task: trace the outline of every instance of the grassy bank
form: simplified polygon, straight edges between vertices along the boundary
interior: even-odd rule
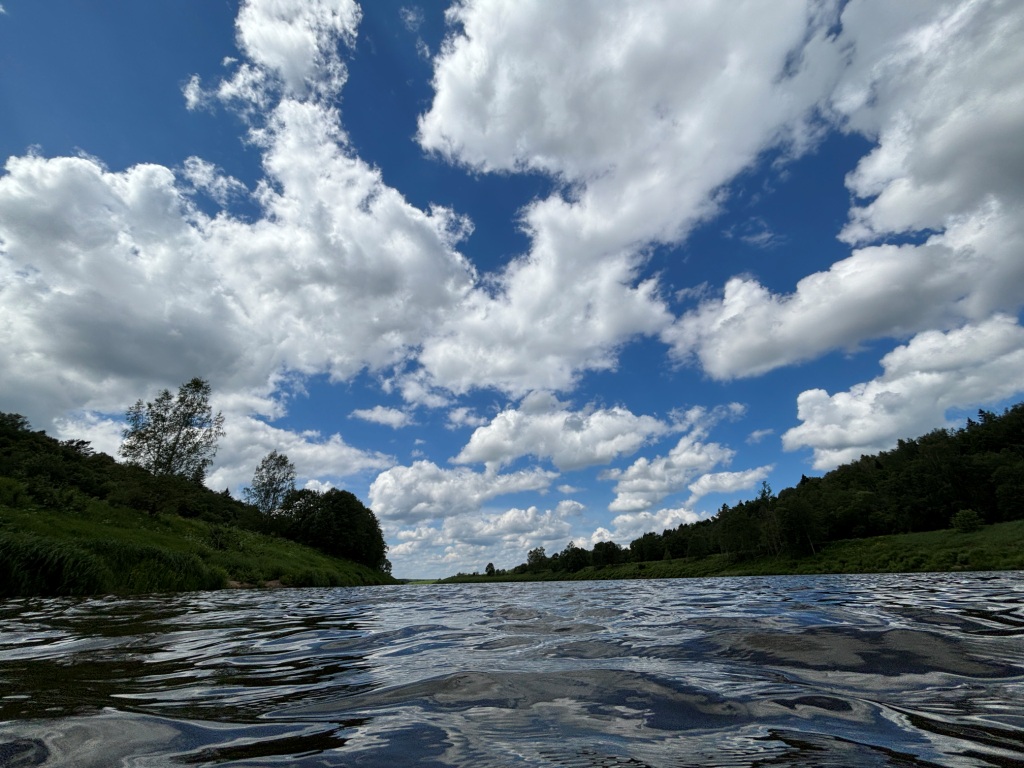
[[[340,586],[394,583],[388,575],[348,561],[333,558],[296,543],[224,525],[164,513],[152,514],[90,499],[64,511],[21,505],[0,505],[0,597],[22,595],[134,594],[151,592],[217,589],[235,582],[256,585],[277,581],[286,586]]]
[[[1004,570],[1024,570],[1024,520],[985,526],[971,533],[946,530],[839,541],[829,545],[814,555],[802,558],[770,557],[739,560],[720,554],[700,559],[687,558],[615,565],[598,568],[591,566],[575,573],[547,571],[533,574],[509,574],[501,576],[459,576],[448,578],[445,582],[576,580],[646,578],[688,578],[718,576],[847,573],[922,572]]]

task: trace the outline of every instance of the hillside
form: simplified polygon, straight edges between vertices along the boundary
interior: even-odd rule
[[[251,506],[179,477],[156,477],[138,467],[124,465],[78,441],[60,441],[30,430],[23,417],[0,413],[0,596],[117,594],[226,588],[232,583],[259,584],[275,581],[287,586],[334,586],[395,583],[388,573],[326,554],[269,532],[282,529],[280,524],[266,519]]]

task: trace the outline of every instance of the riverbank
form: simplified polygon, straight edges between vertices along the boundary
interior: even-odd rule
[[[162,513],[152,514],[129,508],[121,508],[94,500],[68,511],[0,506],[0,597],[39,595],[135,594],[215,589],[239,586],[352,586],[396,583],[389,575],[349,561],[334,558],[294,542],[224,525]]]
[[[574,573],[545,571],[533,573],[495,575],[461,575],[440,579],[441,583],[659,578],[691,578],[725,576],[852,573],[887,573],[1024,570],[1024,520],[984,526],[973,532],[945,530],[838,541],[807,557],[764,557],[740,560],[721,554],[698,559],[688,558],[588,567]]]

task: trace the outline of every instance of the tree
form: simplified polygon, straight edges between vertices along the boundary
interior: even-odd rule
[[[282,505],[280,522],[286,537],[315,548],[331,556],[348,559],[389,574],[392,566],[386,557],[387,548],[377,519],[372,511],[350,492],[332,488],[323,493],[310,489],[294,490],[287,494]]]
[[[243,494],[247,502],[258,508],[261,513],[267,516],[280,509],[288,493],[295,490],[295,467],[285,454],[273,450],[263,458],[255,471],[251,486],[244,489]]]
[[[154,401],[145,403],[140,398],[126,413],[127,425],[122,433],[124,440],[118,452],[130,463],[140,466],[159,476],[173,475],[183,477],[201,484],[216,452],[218,439],[224,435],[222,413],[213,414],[209,402],[211,391],[209,382],[197,377],[180,386],[176,398],[165,388]]]
[[[545,549],[542,545],[529,551],[527,557],[527,565],[530,572],[538,572],[545,569],[549,565],[549,561],[546,555]]]
[[[490,561],[486,566],[485,571],[486,576],[495,576],[495,566]]]

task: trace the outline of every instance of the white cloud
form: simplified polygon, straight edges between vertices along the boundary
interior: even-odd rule
[[[488,423],[487,418],[477,415],[471,408],[465,407],[459,407],[449,411],[447,418],[447,429],[456,429],[464,427],[479,427]]]
[[[752,445],[761,443],[764,438],[769,436],[774,433],[774,429],[759,429],[761,430],[756,430],[750,433],[746,440],[747,443]]]
[[[711,473],[702,475],[687,487],[692,495],[684,505],[691,508],[700,499],[712,493],[732,493],[753,487],[767,478],[774,468],[774,464],[741,471]]]
[[[214,471],[208,476],[207,485],[213,488],[228,488],[235,489],[248,485],[259,462],[272,450],[285,454],[295,464],[297,477],[331,485],[329,479],[351,478],[364,475],[368,472],[378,471],[393,464],[394,458],[375,451],[366,451],[347,444],[339,433],[325,437],[315,431],[296,432],[279,428],[245,414],[232,414],[225,412],[226,436],[221,440]]]
[[[54,421],[54,430],[50,433],[59,440],[87,440],[95,451],[105,453],[110,456],[116,456],[122,442],[122,431],[125,425],[121,422],[99,416],[93,413],[86,413],[70,414]]]
[[[533,389],[566,390],[583,371],[614,369],[618,347],[635,336],[660,332],[672,322],[655,281],[640,278],[647,243],[676,241],[717,209],[716,191],[768,147],[782,143],[806,146],[808,111],[830,87],[835,53],[824,42],[831,7],[790,2],[719,6],[670,2],[557,4],[480,2],[455,5],[448,14],[456,29],[435,61],[435,99],[418,124],[421,146],[456,162],[487,172],[537,171],[552,177],[561,188],[524,209],[521,220],[532,240],[531,251],[498,275],[494,293],[476,292],[439,335],[427,341],[420,360],[436,382],[459,393],[476,386],[494,386],[519,395]]]
[[[0,384],[6,407],[24,414],[39,428],[51,428],[53,419],[75,413],[87,420],[122,412],[126,405],[158,386],[172,388],[196,374],[209,379],[217,396],[265,398],[282,379],[322,372],[343,380],[366,368],[380,370],[405,360],[463,299],[475,280],[472,268],[454,247],[468,231],[467,221],[444,208],[420,211],[382,182],[380,172],[350,154],[337,112],[319,99],[337,85],[337,35],[349,36],[358,17],[352,4],[249,2],[239,16],[240,39],[250,58],[218,92],[245,82],[266,112],[252,119],[252,139],[262,155],[265,176],[253,195],[263,214],[252,221],[236,219],[228,210],[210,219],[193,204],[191,194],[199,188],[225,203],[243,187],[202,158],[188,158],[179,175],[164,166],[146,164],[113,173],[89,157],[11,157],[0,177],[0,350]],[[330,440],[309,450],[331,453],[339,474],[382,465],[378,457]],[[237,482],[242,470],[225,446],[210,482]],[[243,411],[233,411],[228,435],[252,430]],[[278,99],[275,77],[290,96]]]
[[[355,410],[350,414],[350,418],[355,418],[391,427],[397,429],[407,426],[413,423],[409,414],[398,409],[381,406],[378,405],[371,409],[359,409]]]
[[[735,277],[726,283],[722,297],[705,301],[663,335],[681,359],[696,357],[707,372],[718,379],[755,375],[837,349],[855,349],[862,341],[981,321],[997,312],[1015,312],[1024,302],[1024,174],[1024,83],[1018,75],[1024,68],[1024,9],[997,2],[879,3],[855,0],[844,7],[843,31],[835,45],[851,55],[829,105],[840,125],[876,140],[878,144],[847,177],[847,186],[859,198],[840,237],[860,247],[828,270],[804,277],[791,295],[773,294],[752,277]],[[922,245],[866,245],[898,234],[935,232]]]
[[[288,96],[305,96],[311,92],[329,94],[338,93],[345,81],[347,73],[338,51],[338,40],[353,44],[361,15],[358,5],[352,0],[247,0],[240,9],[236,24],[238,44],[251,61],[280,80]]]
[[[526,491],[545,491],[558,475],[534,468],[505,474],[491,472],[477,473],[465,468],[444,469],[429,461],[418,461],[409,466],[395,466],[381,473],[371,484],[369,493],[370,505],[384,524],[393,526],[478,512],[486,501],[500,496]]]
[[[691,509],[683,508],[660,509],[656,512],[644,511],[617,515],[612,521],[613,529],[610,533],[610,538],[603,538],[606,532],[603,528],[596,531],[593,538],[597,540],[612,540],[627,548],[631,541],[649,532],[661,532],[667,529],[672,529],[684,524],[691,524],[698,521],[701,517]]]
[[[814,451],[814,468],[825,470],[868,454],[892,448],[899,438],[915,437],[945,423],[945,413],[952,408],[966,408],[999,401],[1024,391],[1024,330],[1013,317],[997,316],[989,320],[944,333],[936,331],[922,332],[905,345],[896,348],[882,359],[883,375],[831,396],[822,389],[806,390],[798,398],[798,416],[802,423],[783,434],[783,445],[788,451],[810,446]]]
[[[599,464],[606,464],[620,456],[632,454],[652,438],[669,432],[671,427],[658,419],[648,416],[637,416],[621,406],[605,409],[588,408],[580,411],[573,411],[549,393],[535,392],[524,398],[518,409],[509,408],[499,413],[488,425],[477,428],[467,444],[453,461],[460,463],[484,463],[491,468],[499,468],[523,456],[533,456],[539,459],[550,459],[559,470],[572,470]]]
[[[583,508],[577,501],[564,500],[553,509],[541,511],[538,507],[514,508],[503,511],[484,511],[474,516],[448,517],[437,526],[422,525],[398,531],[393,538],[399,542],[390,548],[389,554],[396,574],[430,575],[447,575],[457,572],[482,572],[487,562],[506,568],[526,561],[528,551],[540,546],[551,552],[560,550],[571,540],[572,520],[578,518]]]
[[[201,83],[201,78],[197,75],[192,75],[182,88],[182,93],[185,99],[186,107],[189,111],[195,111],[208,106],[211,97],[203,89]]]
[[[233,196],[247,194],[248,190],[242,182],[228,175],[223,174],[216,166],[200,158],[192,156],[186,159],[183,168],[183,175],[196,189],[206,193],[222,206],[226,205]]]
[[[645,511],[668,496],[684,489],[693,479],[717,466],[729,463],[735,454],[733,450],[716,443],[703,442],[712,426],[731,412],[736,413],[736,408],[720,408],[709,413],[699,407],[688,412],[686,424],[690,429],[666,455],[650,459],[642,456],[626,469],[613,469],[603,472],[602,478],[616,481],[615,489],[616,497],[608,508],[615,512]]]

